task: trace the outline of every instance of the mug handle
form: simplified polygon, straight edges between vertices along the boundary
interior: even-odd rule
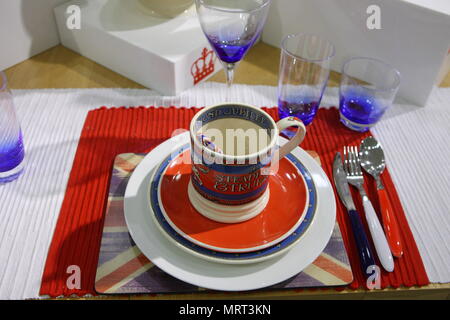
[[[276,123],[277,127],[280,132],[289,127],[293,126],[298,128],[297,133],[286,143],[278,150],[279,155],[280,160],[288,154],[303,141],[306,134],[306,129],[302,121],[296,117],[290,116],[280,120]]]

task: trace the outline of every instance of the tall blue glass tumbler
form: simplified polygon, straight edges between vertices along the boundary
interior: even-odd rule
[[[398,70],[378,59],[362,57],[353,57],[345,62],[342,68],[342,73],[340,85],[340,104],[339,108],[340,114],[340,121],[347,127],[353,130],[361,132],[367,131],[377,123],[382,117],[387,109],[391,106],[400,85],[401,76]]]
[[[6,75],[2,72],[0,72],[0,184],[9,182],[19,177],[23,170],[24,166],[24,160],[25,152],[23,143],[22,132],[14,108],[13,96],[7,87],[7,82]]]
[[[335,53],[335,48],[330,42],[316,35],[299,33],[286,36],[283,40],[281,46],[280,68],[279,72],[278,95],[278,109],[280,118],[294,116],[302,120],[305,125],[311,124],[316,114],[329,78],[330,68],[330,64]],[[288,129],[282,133],[290,137],[294,135],[295,131]]]

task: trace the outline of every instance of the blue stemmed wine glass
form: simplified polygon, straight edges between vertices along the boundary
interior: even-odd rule
[[[198,15],[202,29],[215,52],[223,64],[226,74],[228,87],[232,85],[235,67],[239,61],[241,61],[260,35],[266,20],[271,0],[196,0],[196,6]]]

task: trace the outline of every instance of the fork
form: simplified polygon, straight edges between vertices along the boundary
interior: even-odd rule
[[[392,255],[385,235],[382,227],[376,214],[372,204],[365,191],[364,186],[364,179],[360,164],[359,154],[356,147],[348,147],[344,147],[344,168],[346,172],[348,183],[357,188],[362,199],[365,215],[377,254],[383,267],[386,271],[391,272],[394,270],[394,264]]]

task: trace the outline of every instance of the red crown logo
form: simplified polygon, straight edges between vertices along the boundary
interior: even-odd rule
[[[194,79],[194,85],[198,83],[202,80],[207,76],[214,72],[214,52],[211,50],[206,49],[208,48],[204,48],[201,53],[201,57],[195,61],[194,62],[191,67],[191,73]]]

